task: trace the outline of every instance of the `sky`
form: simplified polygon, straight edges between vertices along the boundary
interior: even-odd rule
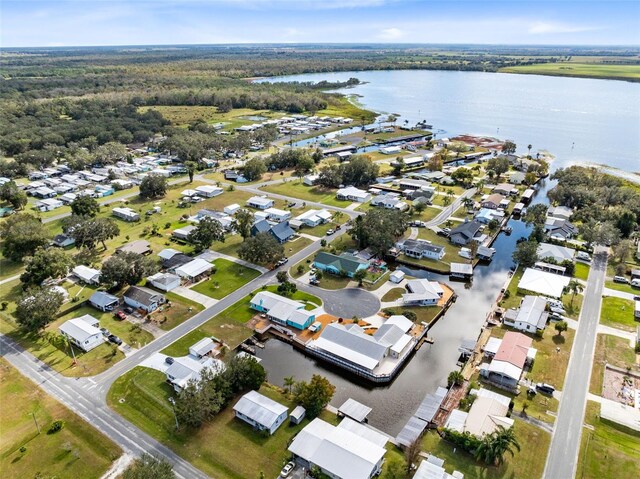
[[[413,0],[90,0],[1,0],[0,5],[0,47],[62,46],[275,43],[462,43],[483,44],[584,45],[640,45],[640,1],[503,0],[499,1]]]

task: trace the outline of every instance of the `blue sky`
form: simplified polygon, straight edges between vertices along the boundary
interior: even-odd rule
[[[557,0],[553,1],[359,0],[68,0],[2,0],[0,7],[0,42],[2,47],[105,45],[202,44],[233,43],[453,43],[607,45],[640,45],[640,1],[573,1]]]

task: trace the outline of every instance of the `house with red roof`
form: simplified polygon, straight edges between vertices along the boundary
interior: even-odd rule
[[[532,364],[536,354],[537,350],[532,347],[532,339],[522,333],[512,332],[507,332],[503,338],[497,351],[493,359],[490,364],[486,364],[481,367],[481,375],[490,382],[498,386],[508,390],[516,390],[524,369]]]

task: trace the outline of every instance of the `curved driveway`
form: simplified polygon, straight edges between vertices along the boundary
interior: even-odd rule
[[[353,288],[348,288],[337,290],[328,290],[316,287],[312,287],[298,283],[298,288],[304,291],[317,296],[321,298],[323,302],[323,308],[327,313],[337,317],[350,318],[356,316],[360,318],[365,318],[376,314],[380,309],[381,305],[379,299],[371,293],[361,289]]]

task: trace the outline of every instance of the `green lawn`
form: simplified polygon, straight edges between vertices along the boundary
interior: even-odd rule
[[[640,81],[640,65],[617,64],[619,65],[586,63],[562,62],[544,63],[532,65],[516,66],[501,68],[499,71],[509,73],[532,74],[558,76],[566,76],[623,80],[634,81]]]
[[[425,434],[422,441],[422,450],[445,461],[444,467],[450,475],[454,470],[462,472],[466,478],[499,479],[536,479],[541,477],[543,472],[551,436],[537,427],[516,419],[514,427],[516,436],[521,446],[521,451],[514,451],[515,456],[506,455],[504,463],[500,466],[489,466],[476,462],[472,456],[458,449],[457,450],[449,443],[441,439],[435,431],[430,431]]]
[[[109,468],[111,463],[123,453],[118,446],[75,414],[51,397],[22,375],[4,359],[0,357],[0,395],[3,405],[0,423],[0,469],[4,478],[64,477],[91,478],[100,478]],[[53,422],[59,419],[65,423],[63,429],[53,435],[45,433]],[[34,415],[41,429],[39,435],[34,422]],[[19,452],[21,447],[27,448],[24,453]]]
[[[630,284],[617,283],[612,281],[605,281],[605,287],[611,289],[636,295],[640,295],[640,289],[632,287]]]
[[[215,271],[209,279],[196,285],[191,289],[216,299],[221,299],[244,285],[259,276],[260,272],[256,270],[228,260],[223,258],[219,258],[215,260]]]
[[[603,297],[601,311],[600,322],[605,325],[611,326],[630,331],[635,331],[640,322],[634,319],[634,302],[630,300],[614,297]]]
[[[0,279],[5,279],[17,275],[21,274],[24,270],[24,265],[20,262],[14,262],[4,257],[0,254]]]
[[[337,190],[331,189],[327,189],[317,186],[307,186],[303,184],[301,180],[296,179],[283,183],[267,186],[261,189],[267,192],[284,195],[297,198],[306,201],[310,201],[338,207],[348,207],[352,202],[337,200],[335,196]]]
[[[278,429],[274,435],[266,437],[255,431],[247,424],[235,418],[232,407],[236,400],[232,400],[230,404],[213,419],[198,430],[175,429],[173,413],[168,398],[175,394],[165,381],[165,376],[157,371],[141,367],[136,367],[118,379],[109,391],[108,400],[110,407],[172,449],[177,453],[212,477],[234,479],[257,478],[262,471],[266,477],[276,477],[288,457],[287,446],[295,434],[307,424],[308,420],[297,426],[289,426],[288,422]],[[275,389],[265,385],[259,391],[292,409],[293,404],[283,395]],[[321,417],[331,420],[330,415],[324,411]]]
[[[575,266],[575,270],[574,274],[575,278],[580,279],[585,281],[588,279],[588,275],[590,270],[590,265],[583,263],[579,262],[576,262]]]
[[[593,426],[594,430],[583,428],[580,453],[576,478],[585,479],[629,478],[640,477],[640,433],[599,418],[599,404],[588,400],[584,422]]]
[[[406,289],[399,287],[397,288],[393,288],[388,291],[382,296],[381,301],[384,302],[389,302],[394,301],[399,299],[403,296],[402,295],[406,293]]]
[[[597,395],[602,395],[604,367],[608,364],[619,367],[624,369],[629,368],[637,369],[635,353],[628,340],[615,336],[602,334],[598,334],[597,339],[590,385],[590,392]]]
[[[161,329],[167,331],[172,329],[204,309],[204,306],[200,304],[171,292],[163,293],[170,304],[166,304],[161,307],[151,315]]]

